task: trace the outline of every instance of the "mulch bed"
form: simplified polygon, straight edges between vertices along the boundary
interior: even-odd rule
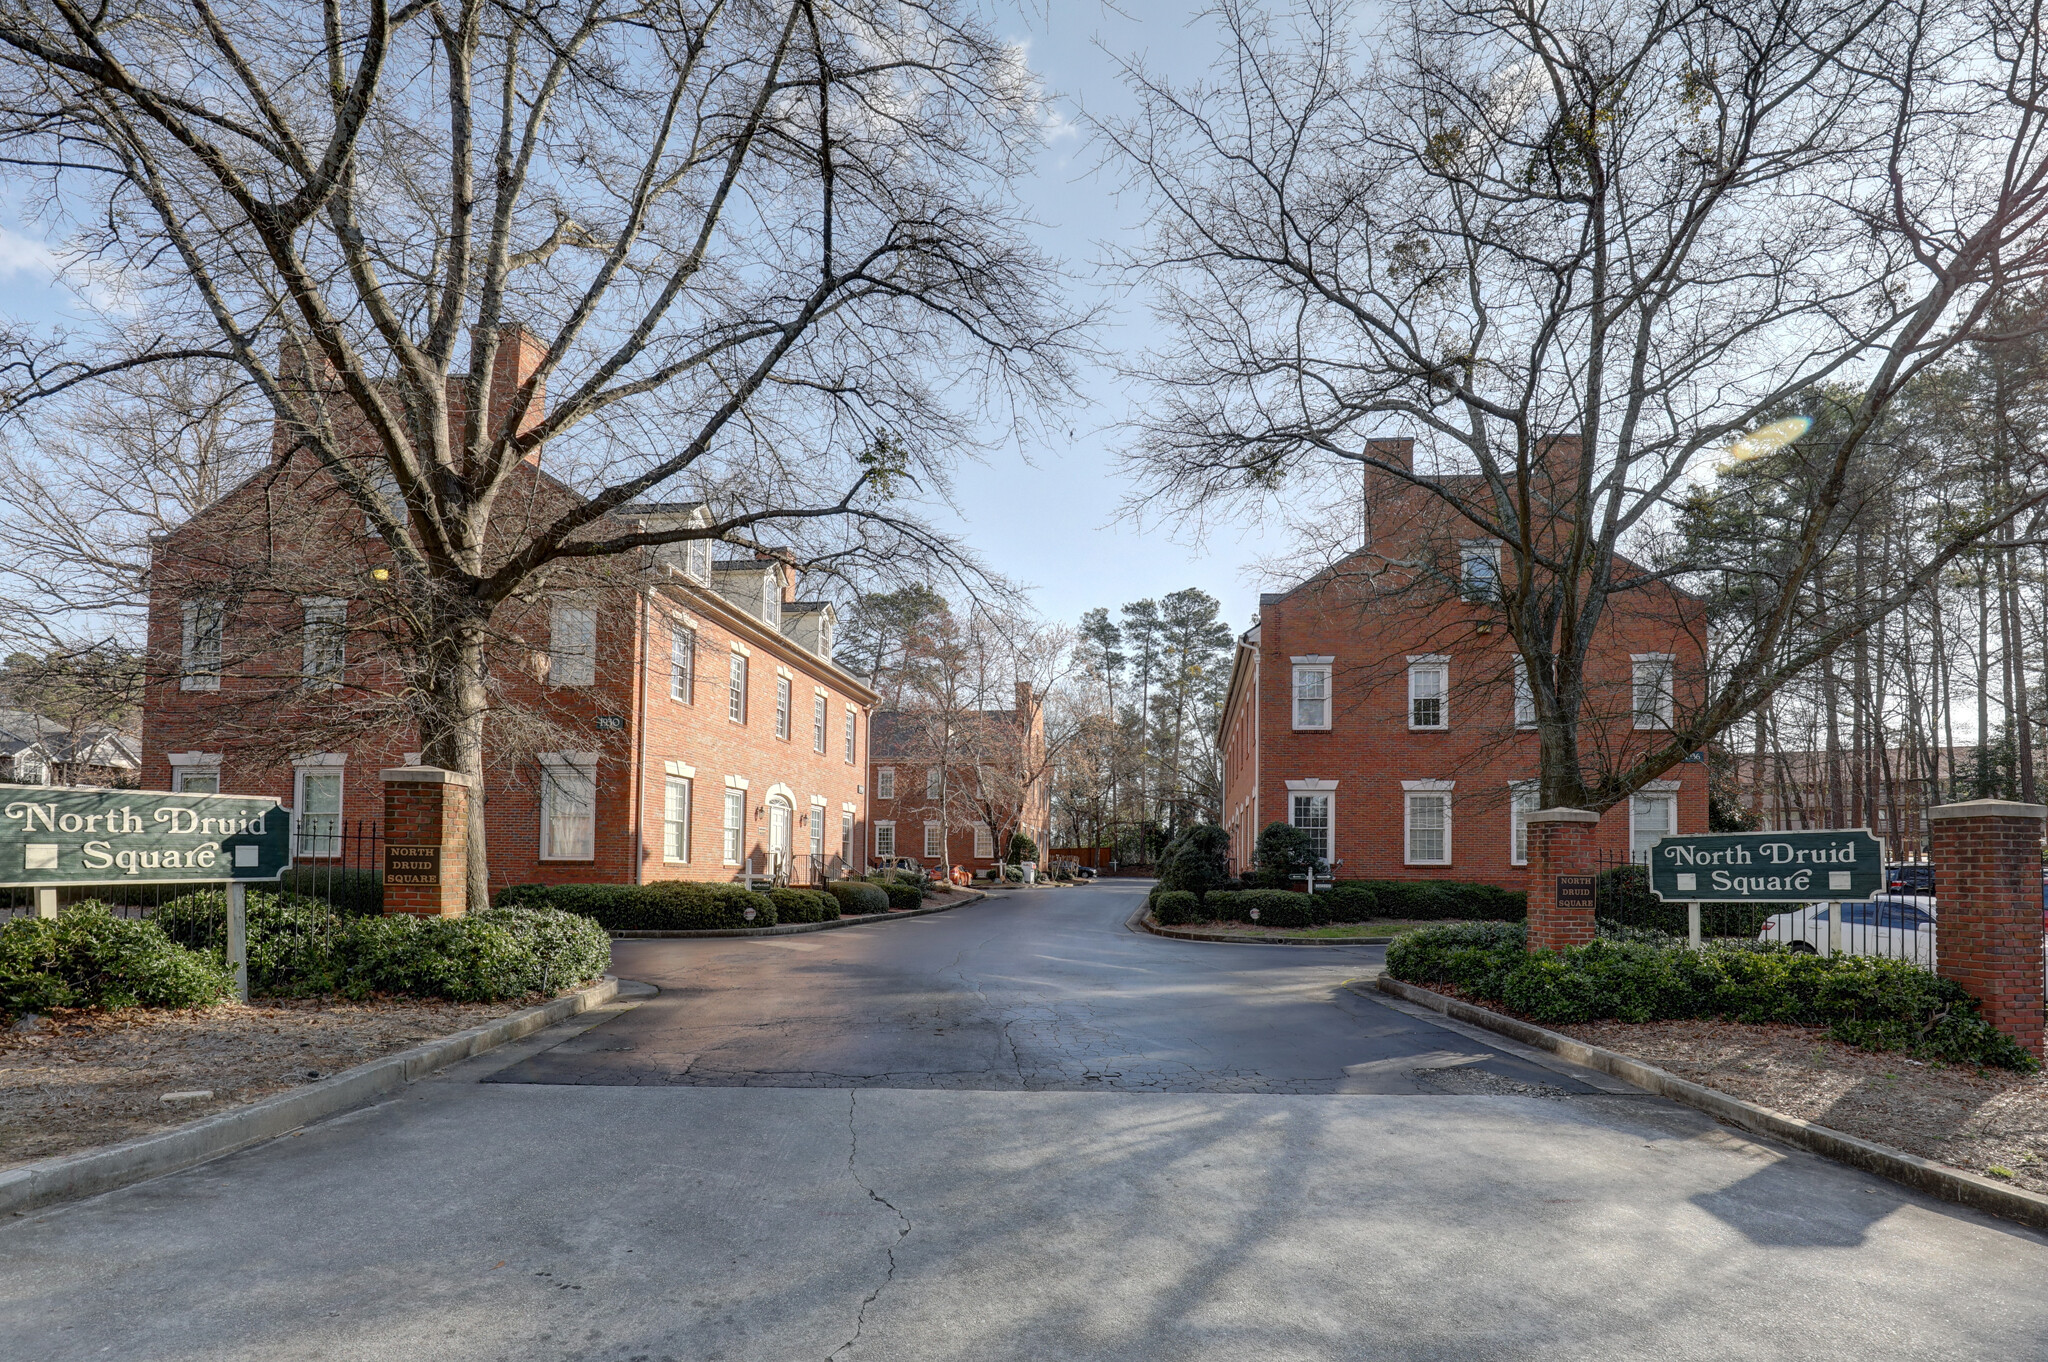
[[[2048,1075],[1917,1062],[1901,1054],[1862,1050],[1828,1039],[1823,1028],[1710,1021],[1602,1022],[1550,1027],[1579,1040],[1628,1055],[1756,1105],[2031,1190],[2048,1194]]]
[[[1611,1020],[1576,1024],[1537,1023],[1499,1004],[1448,985],[1420,986],[1649,1063],[1673,1074],[1762,1107],[2032,1191],[2048,1194],[2048,1069],[2031,1074],[1919,1061],[1900,1053],[1863,1050],[1829,1039],[1825,1028],[1697,1020],[1630,1023]]]
[[[467,1005],[407,998],[353,1002],[330,999],[271,1000],[187,1010],[58,1009],[39,1017],[31,1030],[0,1029],[0,1168],[54,1157],[149,1134],[331,1076],[346,1068],[508,1015],[543,999],[537,998]],[[212,1099],[173,1106],[161,1100],[165,1093],[211,1089]]]

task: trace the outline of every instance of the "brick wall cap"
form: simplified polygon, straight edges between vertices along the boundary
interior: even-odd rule
[[[1602,817],[1599,813],[1589,810],[1565,807],[1555,807],[1535,811],[1527,815],[1525,821],[1529,823],[1568,823],[1597,824]]]
[[[1925,812],[1928,820],[1946,820],[1989,817],[2024,818],[2038,821],[2048,819],[2048,806],[2010,801],[1984,799],[1931,807]]]
[[[460,773],[433,766],[402,766],[391,768],[381,768],[380,775],[385,783],[443,784],[473,787],[475,782],[473,777]]]

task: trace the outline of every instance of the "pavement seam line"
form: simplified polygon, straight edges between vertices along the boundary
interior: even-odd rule
[[[832,1362],[857,1345],[864,1330],[866,1312],[893,1279],[897,1266],[894,1248],[911,1232],[911,1223],[903,1213],[862,1179],[857,1169],[858,1147],[857,1111],[858,1088],[849,1090],[849,1108],[848,1119],[849,1141],[848,1170],[850,1176],[870,1199],[886,1208],[897,1217],[899,1224],[896,1242],[885,1245],[887,1267],[884,1277],[862,1302],[857,1312],[853,1335],[827,1356],[826,1362]]]

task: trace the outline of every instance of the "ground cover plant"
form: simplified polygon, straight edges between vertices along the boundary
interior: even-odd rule
[[[497,907],[455,918],[404,915],[358,916],[338,913],[322,900],[251,890],[247,896],[247,947],[251,995],[282,998],[333,995],[360,999],[377,993],[477,1003],[558,991],[599,976],[609,964],[609,938],[602,927],[585,917],[545,907]],[[214,889],[186,895],[165,904],[152,922],[164,935],[215,961],[225,959],[226,895]]]
[[[1923,1059],[2031,1071],[2038,1061],[1982,1018],[1978,1004],[1958,985],[1903,961],[1854,956],[1807,955],[1760,943],[1716,944],[1696,952],[1669,938],[1639,932],[1628,939],[1606,937],[1558,952],[1529,952],[1524,924],[1467,922],[1410,933],[1388,948],[1387,973],[1409,983],[1448,985],[1547,1025],[1612,1019],[1630,1022],[1693,1018],[1826,1027],[1831,1038],[1869,1050],[1899,1050]]]

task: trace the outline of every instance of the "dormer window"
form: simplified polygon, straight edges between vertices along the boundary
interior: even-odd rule
[[[818,655],[829,660],[832,654],[833,644],[832,622],[829,615],[821,616],[818,628]]]
[[[761,586],[762,592],[760,615],[762,619],[772,627],[779,630],[781,622],[781,595],[779,587],[779,573],[771,567],[763,573]]]

